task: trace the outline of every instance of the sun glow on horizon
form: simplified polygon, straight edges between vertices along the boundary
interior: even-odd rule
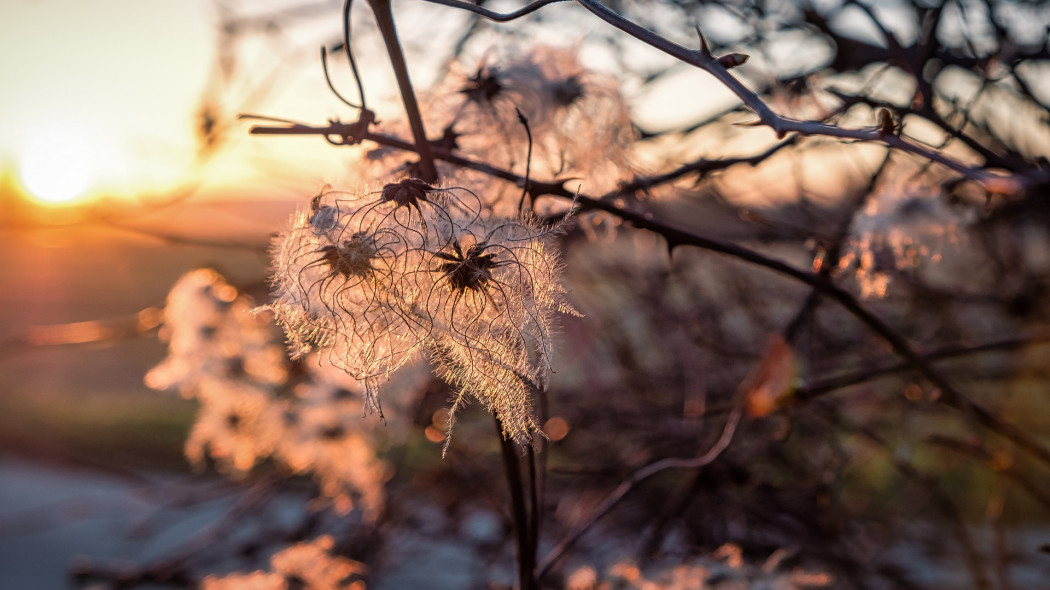
[[[99,162],[87,143],[74,132],[56,131],[36,136],[19,155],[17,165],[23,185],[33,199],[46,204],[65,204],[81,201],[88,197],[89,188],[96,179]]]

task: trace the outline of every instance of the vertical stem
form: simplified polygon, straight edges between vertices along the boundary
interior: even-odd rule
[[[529,527],[528,532],[530,556],[530,563],[534,565],[536,560],[541,514],[539,496],[539,487],[540,483],[538,479],[535,454],[532,446],[526,447],[527,459],[527,463],[529,478],[529,484],[531,512],[529,514]],[[530,577],[532,577],[531,571],[535,568],[530,566]]]
[[[501,446],[502,457],[510,494],[515,533],[515,541],[517,552],[519,590],[534,590],[538,588],[535,575],[536,547],[536,538],[530,534],[531,530],[528,507],[526,502],[519,462],[513,442],[505,437],[502,424],[498,417],[494,417]]]
[[[418,104],[409,76],[407,66],[394,23],[391,8],[391,0],[368,0],[386,46],[397,80],[413,136],[416,150],[420,157],[420,174],[424,181],[433,183],[438,179],[431,147],[427,139]]]
[[[536,448],[540,454],[538,458],[536,469],[538,474],[536,486],[537,490],[537,501],[535,505],[538,507],[544,506],[544,502],[547,467],[547,459],[548,455],[545,451],[547,447],[547,439],[542,436],[539,436],[534,439],[536,444]],[[539,424],[545,425],[550,415],[547,391],[545,387],[536,387],[535,389],[538,401],[538,410]]]

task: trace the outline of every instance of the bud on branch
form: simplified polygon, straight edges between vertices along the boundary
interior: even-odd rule
[[[723,55],[716,60],[727,70],[742,65],[748,61],[750,57],[748,54],[738,53],[734,52],[729,54]]]

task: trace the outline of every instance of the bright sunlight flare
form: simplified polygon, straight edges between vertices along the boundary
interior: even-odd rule
[[[97,163],[92,151],[86,142],[75,134],[61,131],[57,131],[40,135],[33,139],[21,155],[19,163],[20,174],[25,187],[33,198],[46,203],[69,203],[83,198],[88,187],[95,178]]]

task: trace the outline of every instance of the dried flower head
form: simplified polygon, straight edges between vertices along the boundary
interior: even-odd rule
[[[254,304],[214,270],[201,269],[189,273],[178,280],[169,294],[161,337],[169,342],[169,354],[159,365],[148,372],[145,379],[147,385],[156,389],[177,389],[183,396],[196,398],[200,403],[197,418],[185,445],[185,452],[195,466],[203,466],[207,457],[214,459],[219,470],[235,474],[243,474],[274,451],[280,437],[281,411],[272,401],[272,392],[286,380],[288,375],[286,357],[268,321],[249,313]]]
[[[279,238],[275,247],[274,300],[269,306],[284,327],[294,354],[315,350],[364,384],[374,408],[379,409],[376,389],[391,373],[421,353],[436,363],[440,374],[460,389],[454,408],[467,398],[478,399],[501,420],[507,436],[526,444],[538,427],[532,415],[530,388],[544,386],[551,354],[551,328],[554,312],[571,310],[563,301],[559,257],[543,243],[555,229],[524,219],[493,218],[477,195],[461,187],[438,188],[413,178],[386,185],[381,191],[359,195],[331,192],[311,213],[297,215],[291,230]],[[325,206],[334,210],[334,224],[322,232],[312,220]]]
[[[228,379],[243,381],[262,387],[272,386],[283,381],[287,373],[283,351],[275,342],[270,322],[247,313],[254,305],[213,269],[198,269],[180,278],[172,288],[164,311],[161,338],[169,342],[169,355],[162,363],[147,373],[145,381],[153,389],[177,389],[188,398],[196,395],[202,383]]]
[[[196,419],[184,447],[187,456],[198,469],[212,460],[219,471],[239,478],[267,459],[293,473],[313,475],[321,492],[342,513],[357,508],[367,520],[376,517],[384,505],[383,486],[390,474],[389,466],[377,457],[378,436],[369,423],[361,419],[365,411],[361,384],[342,371],[311,359],[293,380],[279,335],[267,319],[252,311],[253,304],[213,270],[196,270],[181,278],[172,289],[165,312],[164,336],[169,342],[169,356],[146,376],[147,383],[154,388],[177,388],[184,396],[195,398],[200,404]],[[333,258],[325,262],[341,282],[367,278],[373,272],[359,261],[373,258],[368,247],[361,253],[345,243],[362,244],[368,240],[351,235],[335,250],[322,250],[316,255]],[[328,210],[316,202],[307,225],[313,233],[318,213]],[[409,395],[418,388],[418,379],[397,384]]]
[[[531,171],[534,176],[548,178],[572,176],[583,179],[591,192],[604,192],[614,188],[629,165],[626,153],[634,137],[629,112],[616,79],[584,67],[579,61],[577,48],[538,45],[527,49],[503,55],[490,55],[474,67],[454,66],[428,99],[431,119],[427,121],[428,128],[454,131],[457,146],[464,155],[484,158],[486,162],[523,173],[529,149],[529,136],[519,119],[519,111],[527,120],[532,140]]]
[[[424,181],[417,178],[405,178],[398,182],[385,184],[381,192],[381,201],[393,201],[398,207],[411,206],[421,212],[419,201],[428,201],[427,195],[437,190],[435,187]]]
[[[264,590],[286,590],[290,588],[302,588],[314,590],[364,590],[366,584],[359,578],[365,571],[365,565],[344,557],[332,555],[335,545],[332,536],[324,535],[312,540],[289,547],[271,556],[269,571],[256,571],[248,573],[233,573],[222,576],[210,575],[204,579],[201,586],[202,590],[242,590],[246,588]]]
[[[596,570],[589,566],[580,567],[569,576],[566,588],[573,590],[598,590],[614,588],[628,590],[705,590],[747,588],[765,588],[781,590],[798,590],[829,587],[834,580],[826,573],[783,568],[781,563],[791,552],[784,550],[777,550],[762,563],[749,563],[744,560],[740,547],[733,545],[723,545],[710,556],[695,556],[683,562],[679,559],[658,561],[646,565],[644,569],[628,561],[620,561],[610,566],[604,576],[600,576]]]
[[[185,444],[185,453],[192,463],[199,468],[205,465],[205,457],[211,457],[220,471],[239,476],[244,474],[273,453],[282,439],[283,429],[281,408],[266,391],[243,383],[228,381],[220,383],[212,383],[201,390],[205,395],[197,397],[201,402],[197,417]]]
[[[330,204],[318,205],[313,213],[297,214],[292,229],[275,244],[274,303],[270,306],[287,333],[293,356],[298,357],[318,346],[326,351],[328,357],[357,379],[364,382],[374,409],[379,409],[374,386],[414,356],[428,337],[429,325],[417,321],[419,288],[406,278],[422,272],[423,255],[438,228],[427,229],[427,217],[432,225],[441,225],[444,203],[433,203],[420,184],[399,183],[386,186],[382,192],[358,196],[336,193],[325,194]],[[330,211],[332,222],[321,227],[314,223],[318,211]]]
[[[442,278],[446,279],[451,287],[461,291],[468,289],[475,291],[481,291],[492,277],[492,269],[499,265],[493,253],[484,253],[487,244],[473,244],[464,250],[457,239],[452,242],[452,250],[448,252],[435,252],[435,256],[448,262],[440,264],[437,270],[442,273]]]
[[[958,246],[964,235],[959,230],[971,221],[971,212],[953,209],[930,187],[910,186],[894,183],[880,188],[853,221],[848,247],[839,264],[841,269],[852,268],[861,291],[861,297],[886,297],[893,274],[905,271],[914,272],[924,264],[940,263],[945,252]]]

